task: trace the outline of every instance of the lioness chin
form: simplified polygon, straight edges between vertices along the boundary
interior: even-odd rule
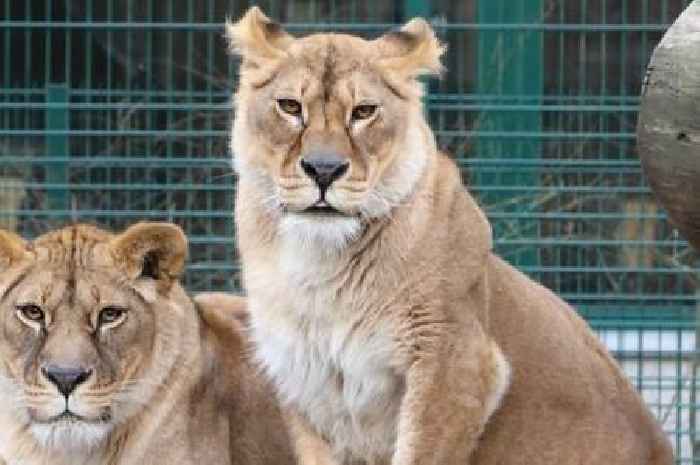
[[[246,361],[247,347],[235,317],[245,301],[201,296],[196,307],[178,283],[186,253],[186,238],[177,226],[160,223],[141,223],[116,236],[91,226],[79,225],[57,230],[28,243],[12,233],[0,231],[0,464],[17,465],[156,465],[160,464],[271,465],[295,463],[284,423],[269,390]]]
[[[285,402],[302,464],[451,465],[671,464],[670,445],[619,368],[586,325],[567,304],[492,254],[491,232],[487,220],[462,185],[457,165],[436,150],[435,140],[423,116],[419,75],[439,73],[443,48],[426,22],[417,18],[399,30],[370,41],[343,34],[315,34],[295,39],[253,7],[239,22],[226,26],[231,50],[242,57],[231,146],[239,176],[236,215],[239,244],[257,354]]]

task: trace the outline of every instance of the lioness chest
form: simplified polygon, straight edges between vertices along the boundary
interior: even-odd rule
[[[279,299],[252,298],[253,336],[256,342],[259,359],[275,382],[283,400],[305,416],[318,432],[329,440],[338,459],[345,462],[364,460],[370,463],[381,463],[390,458],[396,437],[397,416],[404,386],[395,358],[395,339],[386,322],[376,321],[368,328],[362,318],[341,302],[320,291]]]

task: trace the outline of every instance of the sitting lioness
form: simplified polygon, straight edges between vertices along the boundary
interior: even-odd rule
[[[301,464],[436,465],[557,465],[570,464],[663,465],[673,461],[669,443],[613,359],[586,325],[566,303],[494,255],[488,221],[462,185],[457,165],[436,149],[435,139],[424,118],[418,75],[440,73],[443,48],[426,22],[418,19],[373,41],[342,34],[315,34],[295,39],[254,7],[239,22],[226,26],[232,51],[242,57],[231,143],[240,180],[237,197],[237,229],[257,357],[271,376],[287,409]]]
[[[169,224],[141,223],[116,236],[90,226],[78,225],[51,232],[29,243],[11,233],[0,230],[0,461],[10,465],[232,465],[293,464],[294,458],[280,413],[269,391],[245,361],[246,347],[238,326],[236,314],[243,303],[232,298],[229,302],[203,297],[197,310],[178,282],[187,251],[186,238],[178,227]]]

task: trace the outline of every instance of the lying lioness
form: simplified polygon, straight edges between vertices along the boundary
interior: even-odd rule
[[[237,201],[237,228],[257,353],[287,405],[302,464],[453,465],[671,464],[670,444],[612,358],[574,311],[563,301],[492,254],[491,230],[483,213],[463,187],[456,163],[437,151],[434,136],[425,122],[418,75],[439,73],[444,49],[425,20],[413,20],[400,30],[369,41],[343,34],[317,34],[295,39],[253,7],[237,24],[228,24],[227,33],[233,51],[243,57],[231,142],[240,179]]]
[[[202,299],[197,310],[178,282],[186,254],[186,240],[180,228],[170,224],[141,223],[116,236],[90,226],[72,226],[44,235],[30,244],[11,233],[0,231],[0,461],[12,465],[84,465],[290,464],[294,461],[281,418],[267,388],[248,366],[236,316],[243,301]]]

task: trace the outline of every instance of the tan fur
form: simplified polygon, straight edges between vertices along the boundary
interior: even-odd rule
[[[235,465],[290,464],[294,461],[283,420],[267,386],[249,364],[239,316],[244,310],[244,301],[234,298],[212,300],[203,295],[196,308],[177,281],[185,262],[186,238],[177,225],[142,222],[115,236],[91,226],[77,225],[54,231],[28,243],[13,235],[0,230],[0,365],[0,462],[16,465],[70,465],[205,464]],[[69,396],[69,408],[85,420],[54,420],[66,407],[66,400],[40,370],[48,364],[86,366],[93,374]],[[45,314],[43,328],[37,331],[21,320],[16,306],[30,303],[40,306]],[[106,305],[127,308],[126,318],[116,327],[99,326],[99,313]]]
[[[221,292],[202,292],[194,296],[193,300],[202,313],[204,318],[210,322],[217,322],[217,326],[224,327],[232,326],[238,330],[235,332],[242,332],[248,324],[248,314],[246,301],[244,297]],[[221,311],[225,308],[225,312]]]
[[[257,28],[269,29],[270,20],[254,8],[236,25],[229,25],[228,34],[233,49],[244,53],[231,146],[240,176],[236,214],[238,235],[257,354],[290,411],[289,418],[303,464],[452,465],[671,464],[671,454],[667,440],[613,360],[570,306],[492,254],[491,231],[485,216],[462,186],[458,167],[436,150],[434,138],[424,119],[417,74],[438,72],[442,48],[427,24],[421,19],[371,42],[343,34],[315,34],[294,40],[274,26],[278,39],[251,49],[238,45],[268,40]],[[327,191],[326,200],[339,214],[308,213],[321,194],[300,166],[300,158],[324,152],[349,161],[349,169]],[[368,100],[379,107],[370,120],[351,120],[352,108]],[[283,113],[275,102],[279,98],[299,100],[303,108],[301,117]],[[259,54],[269,46],[278,50],[274,59]]]

